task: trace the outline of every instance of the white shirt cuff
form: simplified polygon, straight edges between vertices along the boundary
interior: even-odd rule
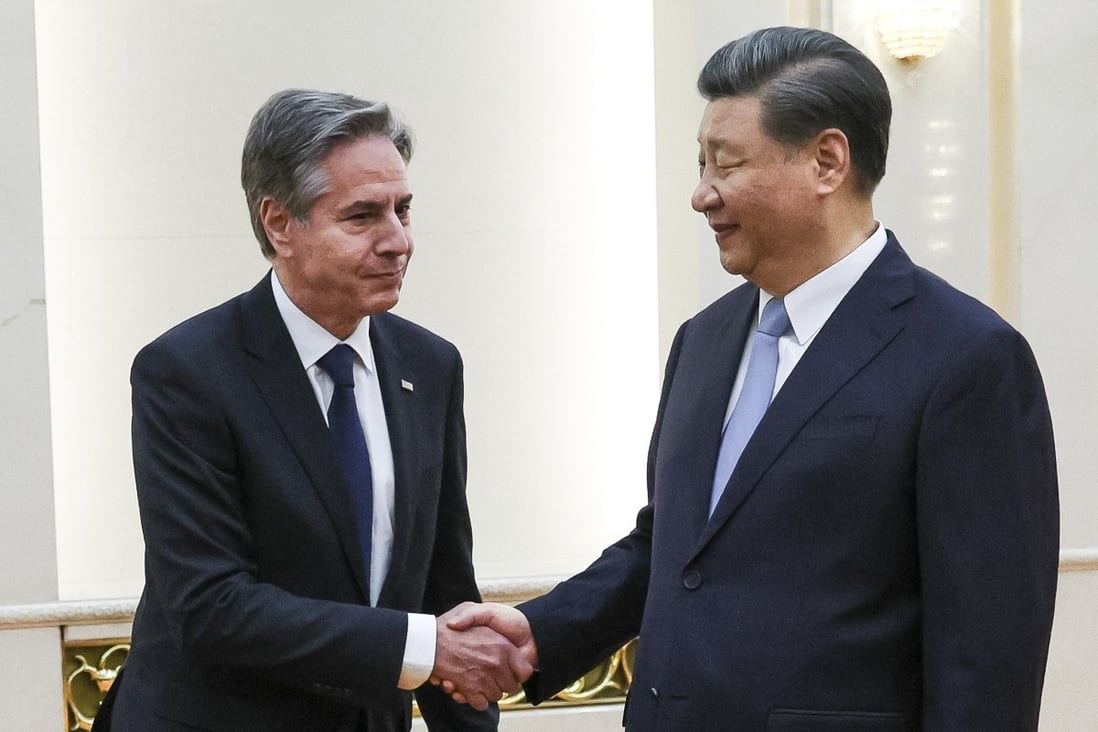
[[[406,690],[411,690],[419,687],[428,680],[434,667],[436,647],[436,638],[437,628],[436,619],[433,615],[414,613],[408,613],[408,626],[402,668],[397,687]]]

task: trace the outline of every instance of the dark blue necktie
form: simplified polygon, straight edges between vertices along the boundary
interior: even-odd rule
[[[742,453],[768,407],[774,391],[778,361],[778,340],[791,326],[783,301],[779,298],[773,298],[764,307],[756,334],[740,395],[724,430],[710,498],[709,514],[712,514]]]
[[[371,562],[373,498],[371,464],[367,445],[356,403],[353,376],[354,350],[346,344],[338,344],[318,360],[318,364],[331,378],[334,383],[334,392],[327,412],[329,429],[332,435],[351,490],[353,505],[357,522],[368,595]]]

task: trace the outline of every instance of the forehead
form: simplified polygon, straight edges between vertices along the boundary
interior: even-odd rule
[[[387,137],[380,135],[372,135],[339,144],[331,149],[324,161],[323,167],[328,177],[331,189],[348,188],[364,185],[390,183],[406,186],[406,166],[397,149]]]
[[[744,96],[740,97],[725,97],[714,99],[707,104],[699,126],[698,141],[702,147],[709,147],[727,145],[754,138],[762,134],[760,119],[760,104],[757,96]]]

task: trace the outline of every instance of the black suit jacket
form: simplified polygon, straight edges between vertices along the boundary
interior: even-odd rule
[[[376,608],[368,604],[349,495],[324,418],[277,308],[268,276],[249,292],[177,326],[140,351],[132,369],[134,466],[146,549],[146,585],[134,621],[132,650],[114,703],[112,728],[120,732],[159,730],[351,730],[366,716],[370,732],[406,731],[410,726],[410,693],[397,690],[409,612],[441,613],[461,601],[479,599],[471,559],[471,530],[465,495],[466,462],[461,358],[452,344],[390,313],[371,317],[370,329],[395,463],[395,522],[391,566]],[[428,684],[415,693],[431,730],[495,730],[498,711],[481,714],[455,704]]]
[[[539,645],[540,672],[527,687],[532,700],[543,700],[637,632],[641,638],[624,720],[631,731],[832,732],[964,731],[1013,732],[1036,730],[1057,579],[1058,503],[1051,424],[1039,371],[1026,341],[991,311],[910,262],[890,233],[888,245],[840,304],[781,388],[747,447],[711,519],[706,514],[723,419],[747,332],[757,311],[758,288],[739,287],[682,326],[671,349],[649,456],[649,500],[633,530],[583,573],[524,606]]]

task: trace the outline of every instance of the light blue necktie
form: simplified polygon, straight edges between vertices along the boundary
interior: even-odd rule
[[[346,344],[338,344],[316,362],[331,378],[334,384],[334,392],[327,412],[330,431],[334,439],[338,455],[349,484],[367,585],[367,599],[369,594],[372,546],[372,516],[373,508],[372,475],[369,453],[355,399],[353,372],[354,350]]]
[[[782,299],[773,297],[764,307],[753,345],[740,395],[724,430],[711,493],[709,512],[711,516],[723,492],[742,453],[770,403],[774,390],[778,361],[778,340],[791,326]]]

